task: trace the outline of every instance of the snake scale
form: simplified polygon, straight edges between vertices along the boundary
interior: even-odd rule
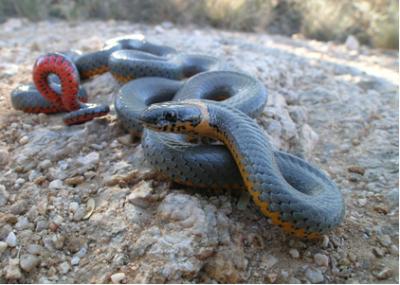
[[[48,54],[40,57],[35,63],[33,75],[35,86],[29,85],[17,88],[11,95],[12,104],[17,109],[29,112],[51,112],[68,111],[64,119],[65,124],[81,123],[108,113],[108,106],[87,104],[87,95],[78,82],[108,71],[123,85],[115,96],[114,104],[117,115],[123,126],[136,136],[141,136],[145,157],[154,168],[177,183],[199,187],[247,189],[260,211],[287,232],[298,237],[310,239],[318,238],[320,234],[341,224],[345,210],[342,194],[336,186],[323,172],[298,157],[274,149],[261,129],[253,119],[262,112],[267,101],[267,91],[261,82],[237,68],[210,56],[180,53],[170,47],[149,43],[142,38],[125,37],[109,41],[102,50],[86,54],[70,52]],[[193,142],[193,136],[207,137],[217,141],[202,139],[207,142]]]

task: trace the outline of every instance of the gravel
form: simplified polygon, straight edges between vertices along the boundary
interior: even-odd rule
[[[58,21],[32,23],[24,19],[15,19],[0,24],[0,102],[0,269],[0,281],[27,283],[270,283],[371,283],[375,282],[398,283],[398,61],[398,53],[370,49],[360,46],[351,52],[343,45],[261,34],[230,32],[192,26],[180,27],[173,25],[151,26],[115,21],[103,22],[93,21],[74,23]],[[346,206],[346,218],[341,226],[327,233],[320,242],[301,241],[288,236],[262,216],[251,201],[243,206],[241,195],[234,191],[197,190],[162,181],[146,164],[139,141],[131,139],[119,125],[113,110],[108,116],[77,126],[67,127],[62,124],[62,115],[26,114],[12,109],[8,95],[18,84],[30,82],[33,62],[40,54],[73,48],[85,51],[99,50],[107,38],[140,32],[152,41],[172,46],[184,52],[209,54],[236,64],[262,81],[269,90],[269,102],[257,121],[268,133],[275,148],[299,155],[324,170],[342,190]],[[120,87],[109,73],[84,83],[90,102],[112,104],[114,95]],[[11,30],[6,27],[16,22],[20,23]]]

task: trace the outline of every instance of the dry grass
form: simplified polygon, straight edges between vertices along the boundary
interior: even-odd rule
[[[361,43],[376,47],[398,49],[398,2],[394,0],[356,0],[352,1],[338,0],[310,0],[306,1],[298,0],[161,0],[110,0],[106,1],[92,0],[0,0],[0,20],[12,16],[26,17],[34,21],[42,20],[51,17],[72,20],[79,20],[91,18],[128,20],[134,22],[158,23],[164,21],[169,21],[179,24],[194,23],[198,25],[209,25],[220,28],[248,31],[263,31],[288,35],[296,33],[301,33],[307,37],[327,41],[343,41],[351,34],[357,37]]]

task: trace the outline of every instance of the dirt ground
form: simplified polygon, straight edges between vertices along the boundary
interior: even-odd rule
[[[11,19],[0,26],[0,282],[72,283],[81,282],[180,282],[313,283],[398,283],[399,240],[398,171],[398,53],[371,49],[354,45],[342,45],[262,34],[242,33],[192,27],[178,27],[168,23],[156,26],[141,25],[124,22],[45,22],[33,23],[19,19]],[[67,127],[62,123],[62,115],[33,115],[14,110],[10,102],[10,92],[20,84],[30,82],[34,59],[45,52],[77,49],[86,52],[100,49],[107,39],[133,33],[140,33],[153,42],[169,45],[181,51],[211,55],[232,63],[261,80],[269,90],[269,101],[258,122],[268,133],[275,147],[301,156],[323,169],[337,184],[345,197],[346,215],[342,225],[317,242],[299,240],[288,236],[262,216],[253,203],[243,205],[241,193],[191,189],[159,180],[145,162],[139,141],[132,141],[119,125],[114,110],[107,116],[82,125]],[[113,96],[120,86],[108,73],[84,83],[91,102],[113,103]]]

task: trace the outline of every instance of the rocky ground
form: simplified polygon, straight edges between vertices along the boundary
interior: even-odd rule
[[[258,34],[247,34],[189,27],[176,27],[168,23],[158,26],[137,25],[124,22],[41,22],[36,24],[13,18],[0,26],[0,262],[0,282],[72,283],[77,282],[170,282],[331,283],[398,283],[399,236],[398,221],[398,53],[366,49],[351,41],[347,46]],[[259,78],[267,86],[270,96],[268,105],[258,120],[268,133],[276,147],[304,157],[326,171],[341,188],[345,197],[347,212],[343,224],[317,242],[302,241],[288,236],[262,216],[251,201],[246,207],[240,194],[195,190],[157,180],[157,175],[146,166],[139,141],[132,142],[119,126],[114,112],[107,116],[79,126],[67,127],[62,124],[62,115],[26,114],[12,109],[8,95],[18,84],[30,82],[32,65],[36,57],[46,52],[73,48],[85,51],[98,50],[109,37],[142,32],[149,40],[172,46],[180,50],[203,53],[226,59]],[[106,74],[84,84],[92,102],[112,103],[113,94],[120,87],[110,75]]]

